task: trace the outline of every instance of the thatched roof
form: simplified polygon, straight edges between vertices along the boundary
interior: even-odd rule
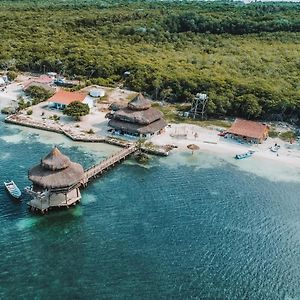
[[[117,111],[121,109],[123,109],[127,106],[123,104],[118,102],[113,102],[109,107],[110,110]]]
[[[135,111],[128,108],[127,108],[116,111],[113,115],[112,118],[118,120],[132,123],[136,123],[140,125],[147,125],[163,117],[163,115],[161,112],[154,108],[150,108],[145,110]]]
[[[190,144],[186,146],[188,147],[187,148],[193,151],[201,149],[200,148],[198,145],[194,144]]]
[[[131,100],[128,104],[128,108],[130,109],[139,111],[140,110],[145,110],[150,108],[151,106],[151,101],[147,99],[140,93],[138,95]]]
[[[70,166],[71,162],[69,158],[61,153],[57,147],[54,147],[50,153],[43,159],[41,161],[41,165],[45,168],[51,170],[59,170],[64,169]]]
[[[43,188],[52,189],[61,188],[65,188],[70,187],[79,182],[83,179],[84,175],[84,171],[81,165],[77,163],[71,162],[69,158],[63,154],[55,147],[41,162],[40,164],[32,168],[29,172],[29,179],[35,184]]]
[[[115,119],[111,119],[108,124],[108,126],[110,126],[114,128],[115,129],[125,131],[130,133],[147,134],[149,133],[152,134],[164,128],[167,124],[164,119],[159,119],[147,125],[142,125],[135,123],[131,123]]]

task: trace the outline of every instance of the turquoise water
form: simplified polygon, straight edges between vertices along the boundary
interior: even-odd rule
[[[167,158],[153,158],[148,166],[141,166],[129,160],[95,181],[83,191],[82,203],[73,209],[50,213],[43,217],[30,214],[25,203],[19,204],[9,199],[4,189],[0,186],[0,299],[300,299],[300,181],[293,175],[294,181],[269,180],[269,176],[259,176],[241,169],[227,158],[202,153],[194,154],[177,152]],[[1,124],[0,139],[1,167],[0,182],[12,178],[23,188],[28,184],[27,170],[36,163],[56,144],[74,160],[80,162],[86,167],[118,149],[107,145],[82,145],[70,142],[62,136]]]

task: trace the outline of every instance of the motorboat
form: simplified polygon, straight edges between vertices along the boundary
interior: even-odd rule
[[[5,187],[6,189],[12,197],[16,199],[20,199],[22,195],[22,194],[20,190],[17,186],[14,181],[10,180],[12,181],[6,182],[4,182]]]
[[[241,154],[237,154],[235,157],[235,159],[242,159],[251,157],[255,152],[256,151],[250,150],[245,153]]]
[[[270,148],[271,151],[276,153],[276,151],[277,153],[280,148],[280,145],[276,145],[278,144],[275,145],[271,147]]]

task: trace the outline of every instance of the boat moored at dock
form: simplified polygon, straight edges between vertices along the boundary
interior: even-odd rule
[[[14,199],[18,199],[19,200],[21,198],[22,194],[20,190],[17,186],[13,180],[12,180],[8,182],[4,182],[5,187],[8,192]]]

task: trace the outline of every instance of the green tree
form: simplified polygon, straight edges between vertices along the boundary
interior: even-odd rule
[[[75,118],[75,120],[80,120],[80,117],[84,116],[88,114],[90,110],[88,105],[83,103],[79,101],[75,101],[71,103],[64,109],[63,114],[64,112],[64,114]]]
[[[262,108],[259,103],[258,100],[255,95],[251,94],[246,94],[241,96],[240,96],[234,101],[233,106],[237,109],[236,114],[248,118],[248,119],[253,118],[259,117],[262,111]]]
[[[31,98],[32,98],[32,104],[34,105],[47,100],[48,99],[53,95],[53,93],[41,87],[37,86],[30,86],[26,91],[25,93]]]

